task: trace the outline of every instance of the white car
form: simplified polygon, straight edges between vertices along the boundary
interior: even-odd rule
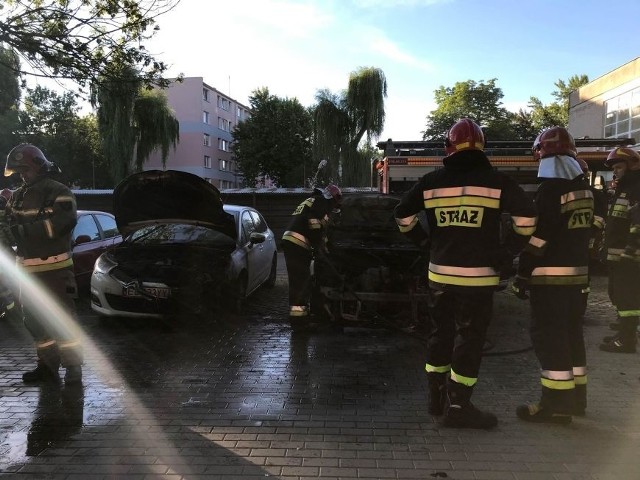
[[[91,307],[100,315],[111,316],[159,318],[183,314],[209,315],[221,306],[234,311],[238,311],[246,297],[262,285],[271,286],[275,284],[277,264],[277,249],[274,235],[261,214],[251,207],[222,204],[218,190],[202,178],[185,172],[153,170],[132,175],[119,184],[114,191],[114,215],[123,239],[121,243],[100,256],[96,262],[91,279]]]

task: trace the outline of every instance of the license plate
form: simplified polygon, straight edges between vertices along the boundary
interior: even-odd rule
[[[141,288],[141,289],[145,294],[159,299],[165,299],[169,298],[170,294],[170,289],[166,287],[151,287],[145,286]],[[138,297],[142,296],[140,292],[140,288],[137,288],[132,286],[128,286],[123,288],[123,295],[127,297]]]

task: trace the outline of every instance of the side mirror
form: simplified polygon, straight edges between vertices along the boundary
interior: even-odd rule
[[[250,234],[250,236],[249,240],[251,244],[255,244],[262,243],[267,239],[263,233],[254,232]]]
[[[79,235],[76,239],[74,243],[74,245],[79,245],[85,243],[87,243],[91,241],[91,237],[87,235]]]

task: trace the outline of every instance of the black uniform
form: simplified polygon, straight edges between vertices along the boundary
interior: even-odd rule
[[[637,343],[636,330],[640,313],[640,253],[636,244],[640,220],[638,210],[640,202],[640,170],[629,170],[618,181],[615,192],[613,202],[609,210],[605,234],[605,241],[609,271],[609,293],[612,304],[616,307],[620,321],[620,335],[623,342],[633,346]]]
[[[325,241],[326,237],[324,233],[328,219],[329,214],[332,210],[332,200],[324,197],[320,191],[316,190],[312,196],[304,200],[294,211],[289,225],[282,238],[283,249],[287,268],[289,287],[289,317],[306,317],[309,313],[309,302],[311,286],[311,279],[310,266],[314,255],[322,254],[326,250]]]
[[[543,179],[535,198],[538,215],[536,232],[520,256],[518,275],[530,279],[530,300],[532,311],[531,337],[535,352],[541,365],[542,397],[539,405],[550,412],[564,415],[582,411],[586,406],[586,358],[582,327],[583,306],[588,285],[589,245],[594,217],[594,195],[579,176],[571,180],[564,178]],[[579,401],[576,405],[576,392]]]
[[[472,389],[477,380],[486,332],[491,319],[493,294],[500,281],[499,271],[505,262],[509,263],[535,229],[536,219],[534,206],[523,191],[510,177],[494,170],[485,154],[478,150],[464,150],[443,159],[444,168],[426,174],[402,199],[395,211],[396,220],[401,231],[414,238],[425,231],[418,227],[418,212],[425,210],[430,232],[430,260],[428,278],[436,300],[430,314],[432,329],[428,341],[426,368],[430,384],[437,385],[448,374],[447,387],[452,404],[469,405]],[[513,229],[516,235],[510,235],[507,246],[500,246],[501,214],[506,211],[511,214]]]

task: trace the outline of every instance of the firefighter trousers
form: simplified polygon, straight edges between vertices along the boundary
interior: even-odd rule
[[[582,311],[584,300],[583,286],[563,285],[531,285],[530,290],[530,300],[532,312],[532,320],[530,330],[533,347],[541,367],[541,383],[542,387],[541,406],[555,412],[571,414],[577,405],[586,406],[586,356],[583,332],[583,322]],[[581,385],[578,389],[580,398],[576,397],[576,385]]]
[[[83,362],[83,356],[81,344],[75,333],[76,327],[76,309],[74,299],[77,295],[77,288],[72,267],[61,269],[34,273],[30,274],[49,295],[50,299],[31,299],[25,298],[26,292],[22,287],[20,293],[20,301],[25,326],[32,336],[36,344],[38,360],[56,371],[60,364],[65,367],[80,366]],[[48,301],[54,302],[67,314],[65,319],[54,317],[51,313],[51,309],[46,307]],[[34,308],[37,304],[46,308]],[[46,310],[48,315],[44,315]]]
[[[311,273],[310,269],[312,258],[312,254],[311,250],[301,247],[286,240],[282,242],[288,277],[290,316],[307,316],[311,291]]]
[[[460,389],[469,391],[460,395],[467,403],[471,395],[471,390],[477,381],[486,334],[492,316],[493,300],[493,291],[482,288],[482,292],[461,292],[455,291],[435,292],[434,299],[434,304],[430,309],[431,330],[427,344],[427,357],[425,369],[428,373],[449,373],[451,381],[458,385]]]
[[[609,280],[608,289],[611,302],[616,308],[620,323],[620,335],[625,342],[637,343],[637,338],[636,331],[640,314],[640,263],[628,261],[613,261],[608,263],[609,271]]]

